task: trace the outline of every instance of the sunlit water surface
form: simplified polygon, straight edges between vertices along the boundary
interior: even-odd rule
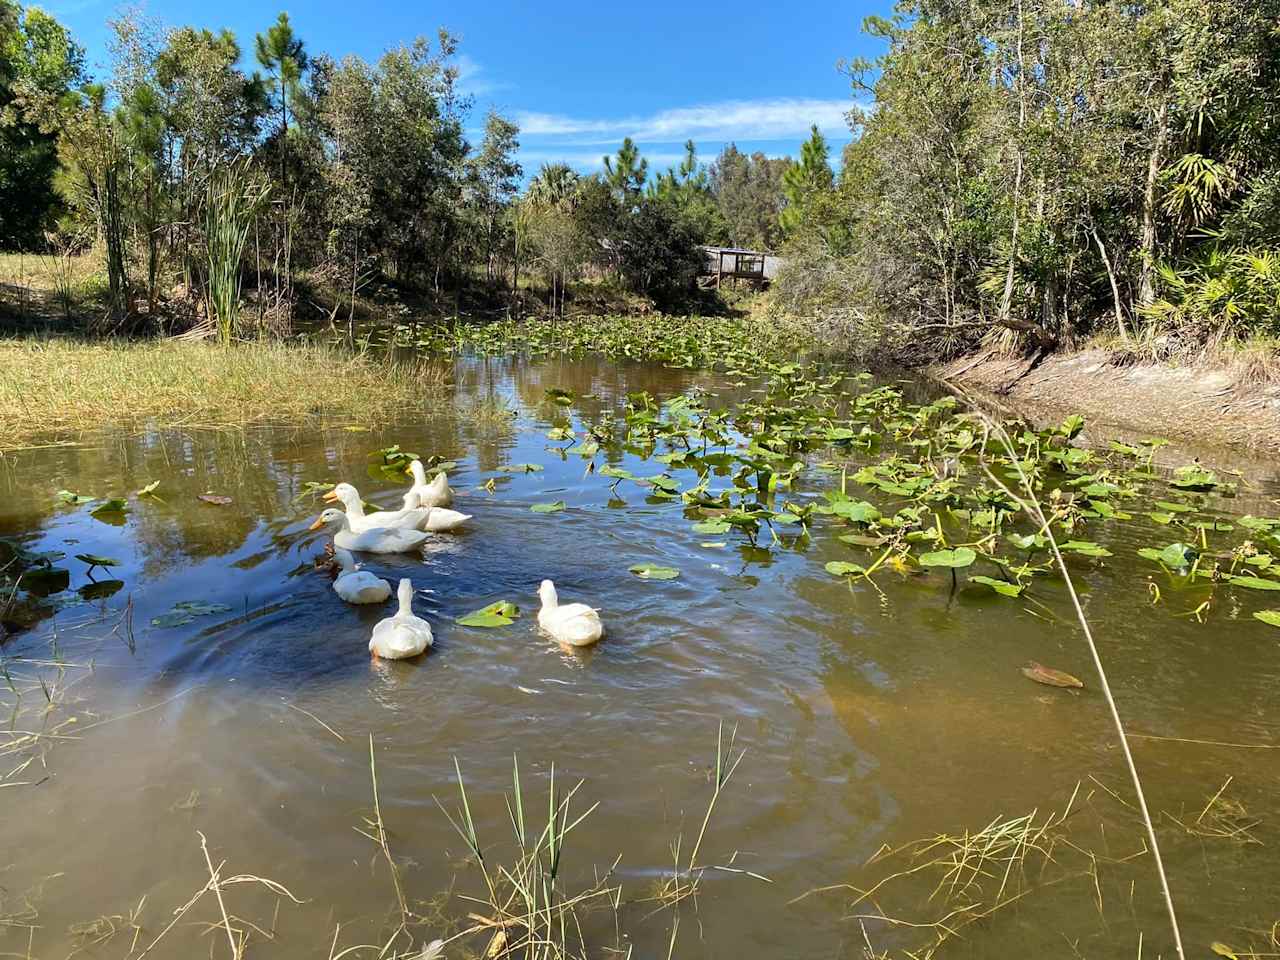
[[[341,945],[382,942],[396,909],[388,872],[374,845],[357,831],[372,808],[367,738],[375,744],[383,814],[415,910],[460,918],[476,907],[457,896],[481,892],[463,847],[434,800],[456,804],[455,756],[493,862],[512,855],[504,796],[518,754],[530,803],[542,810],[551,763],[562,786],[584,779],[575,809],[601,804],[572,834],[562,865],[568,887],[619,861],[621,938],[610,915],[585,917],[595,956],[634,947],[636,957],[667,956],[674,913],[647,899],[670,866],[672,842],[683,833],[686,857],[710,797],[718,724],[734,727],[745,756],[715,810],[700,859],[762,875],[708,871],[696,901],[682,903],[676,957],[861,956],[865,944],[848,891],[795,899],[828,884],[866,885],[890,871],[861,867],[882,845],[981,828],[998,817],[1063,809],[1078,786],[1070,839],[1097,857],[1097,879],[1059,879],[1080,867],[1081,853],[1063,848],[1063,868],[1022,878],[1027,895],[944,948],[955,956],[1138,956],[1172,955],[1151,864],[1138,823],[1107,790],[1133,800],[1115,736],[1096,682],[1079,695],[1030,683],[1018,668],[1033,659],[1091,679],[1092,668],[1060,583],[1037,584],[1038,606],[964,589],[951,596],[947,576],[879,576],[884,594],[827,576],[825,561],[865,557],[824,532],[757,552],[736,536],[698,536],[679,502],[649,502],[636,484],[610,485],[544,437],[552,424],[621,409],[628,391],[732,390],[711,374],[590,361],[459,361],[456,394],[429,417],[371,432],[282,428],[105,433],[81,445],[18,452],[0,468],[0,533],[36,550],[65,550],[73,578],[54,615],[4,644],[12,672],[49,683],[57,709],[28,685],[10,729],[43,730],[75,716],[0,796],[0,917],[0,954],[128,956],[132,930],[96,946],[80,925],[144,905],[136,953],[208,879],[197,830],[226,871],[272,877],[307,903],[295,906],[245,886],[228,891],[231,911],[277,933],[269,945],[256,933],[250,956],[326,957],[338,923]],[[1268,598],[1224,591],[1203,625],[1185,614],[1201,600],[1162,581],[1162,603],[1150,603],[1151,565],[1135,558],[1136,547],[1170,539],[1143,521],[1096,531],[1116,557],[1072,562],[1125,718],[1141,734],[1261,744],[1278,743],[1280,632],[1250,617]],[[1201,957],[1212,940],[1260,944],[1279,915],[1280,752],[1135,739],[1189,945]],[[394,505],[399,488],[367,477],[367,454],[389,443],[456,460],[457,507],[475,516],[464,534],[433,538],[423,555],[365,557],[368,568],[390,579],[411,576],[438,641],[426,657],[411,663],[370,663],[366,638],[386,609],[346,607],[312,564],[324,541],[306,530],[318,504],[297,497],[304,481],[355,480],[368,500]],[[570,655],[534,632],[535,590],[542,577],[601,609],[609,634],[596,650]],[[1163,814],[1192,820],[1227,777],[1263,846],[1192,836]],[[121,526],[54,503],[59,488],[97,496],[127,495],[158,478],[157,498],[133,500]],[[153,955],[187,956],[227,950],[200,922],[217,916],[211,899],[169,933]],[[904,884],[883,906],[907,920],[932,915],[933,874]],[[109,598],[70,603],[89,582],[76,552],[118,557],[122,565],[94,576],[124,582]],[[461,628],[454,619],[501,598],[520,603],[526,615],[503,629]],[[1231,511],[1272,512],[1280,486],[1267,469],[1251,473]],[[230,607],[170,629],[149,624],[184,599]],[[921,946],[928,933],[870,923],[867,932],[878,949]],[[641,561],[679,567],[679,580],[647,583],[627,571]],[[519,417],[476,420],[475,400],[505,397]],[[648,475],[658,467],[617,449],[597,458]],[[567,411],[543,401],[552,386],[591,396]],[[815,471],[794,494],[811,498],[838,479]],[[516,476],[496,468],[528,461],[546,469]],[[563,513],[531,513],[532,503],[565,500]],[[198,502],[205,491],[232,497],[230,507]],[[413,931],[420,942],[449,932],[430,924]]]

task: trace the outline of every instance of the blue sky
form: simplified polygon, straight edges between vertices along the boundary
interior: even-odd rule
[[[727,141],[772,155],[795,154],[811,123],[817,123],[831,141],[834,160],[849,136],[842,114],[853,104],[848,80],[835,69],[840,57],[878,55],[880,46],[860,32],[863,16],[890,13],[890,0],[838,0],[792,5],[773,0],[751,3],[601,2],[597,0],[475,0],[445,3],[396,3],[389,0],[289,0],[283,6],[310,50],[375,58],[384,48],[444,26],[461,39],[459,64],[465,89],[475,96],[474,127],[493,106],[522,125],[522,160],[530,174],[545,161],[564,160],[583,170],[590,170],[628,134],[638,141],[653,170],[678,162],[685,139],[695,139],[702,159],[709,162]],[[280,7],[244,0],[197,4],[152,0],[141,10],[165,23],[233,29],[248,52],[254,34],[271,23]],[[107,20],[120,8],[111,0],[44,0],[42,5],[69,26],[88,50],[92,68],[99,73],[107,55]]]

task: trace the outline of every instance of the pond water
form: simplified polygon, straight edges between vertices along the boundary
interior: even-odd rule
[[[740,534],[695,534],[685,505],[600,476],[545,436],[554,425],[621,411],[628,391],[667,397],[699,387],[725,402],[751,392],[720,375],[594,360],[458,360],[455,392],[428,417],[375,430],[277,428],[104,433],[77,446],[19,451],[0,465],[0,533],[33,551],[65,551],[71,582],[47,600],[47,616],[0,647],[13,686],[0,689],[7,720],[0,779],[0,955],[136,957],[209,877],[197,830],[224,871],[271,877],[306,902],[294,905],[248,884],[227,889],[228,911],[276,936],[254,933],[248,956],[322,957],[347,945],[385,942],[399,915],[381,851],[357,830],[372,812],[368,737],[375,745],[381,811],[413,911],[430,919],[412,932],[418,943],[451,933],[482,892],[464,846],[435,801],[457,805],[456,756],[486,856],[496,863],[513,855],[506,805],[515,754],[532,809],[543,809],[552,762],[561,786],[584,780],[573,809],[600,806],[571,833],[560,869],[570,889],[612,866],[623,890],[618,911],[584,912],[592,956],[667,957],[677,915],[676,957],[864,956],[863,916],[883,911],[914,923],[944,916],[939,869],[896,880],[856,907],[850,889],[801,896],[829,885],[867,886],[919,860],[863,865],[883,847],[1072,807],[1067,824],[1044,835],[1055,857],[1009,868],[1020,897],[943,946],[942,956],[1172,956],[1162,903],[1115,734],[1061,582],[1037,583],[1034,603],[951,586],[948,574],[877,576],[879,588],[827,574],[830,559],[870,559],[821,529],[757,550]],[[1280,914],[1277,829],[1280,746],[1280,631],[1251,617],[1275,595],[1220,587],[1203,623],[1188,613],[1207,596],[1135,556],[1137,548],[1177,538],[1140,520],[1090,530],[1115,556],[1070,561],[1130,731],[1160,737],[1259,745],[1249,748],[1134,738],[1190,955],[1207,956],[1211,941],[1262,948]],[[455,507],[475,516],[464,533],[433,537],[422,555],[364,557],[367,570],[415,580],[418,612],[434,625],[437,645],[417,662],[370,662],[367,634],[386,609],[346,607],[312,564],[325,540],[307,529],[320,506],[302,484],[353,480],[369,501],[394,505],[403,487],[368,474],[369,452],[388,445],[454,460]],[[746,753],[716,804],[702,847],[703,872],[698,895],[673,908],[649,898],[670,870],[677,836],[686,858],[710,801],[719,724]],[[599,606],[609,634],[596,649],[569,654],[535,633],[536,587],[550,576],[565,599]],[[168,932],[153,957],[228,952],[209,897]],[[1274,513],[1280,482],[1254,472],[1220,513]],[[868,920],[865,934],[878,950],[920,949],[933,932]],[[459,626],[455,618],[504,598],[522,606],[521,619],[497,630]],[[126,513],[102,518],[54,499],[62,488],[97,497],[130,496]],[[1034,684],[1019,672],[1032,659],[1084,678],[1083,692]],[[797,481],[792,500],[811,501],[840,478],[814,468]],[[609,446],[595,459],[650,476],[662,466]],[[92,576],[123,583],[94,589],[76,553],[116,558],[118,565]],[[214,605],[173,626],[151,625],[184,600]],[[674,581],[641,580],[627,569],[648,561],[680,569]],[[570,408],[545,401],[551,387],[580,396]],[[1230,785],[1199,825],[1194,821],[1229,776]],[[561,500],[563,512],[533,513],[530,505]],[[484,952],[484,937],[446,953]],[[543,466],[537,473],[500,472],[521,462]],[[207,492],[232,498],[228,506],[198,501]],[[990,899],[1002,877],[978,878]],[[492,416],[494,397],[518,415]],[[156,479],[155,497],[131,496]]]

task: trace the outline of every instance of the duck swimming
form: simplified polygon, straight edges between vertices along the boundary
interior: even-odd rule
[[[433,645],[433,635],[429,623],[414,614],[412,609],[413,587],[411,580],[405,577],[399,581],[398,592],[399,610],[394,616],[383,619],[374,627],[369,644],[369,651],[374,658],[405,659],[417,656]]]

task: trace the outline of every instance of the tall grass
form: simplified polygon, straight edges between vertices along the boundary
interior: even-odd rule
[[[205,230],[207,277],[205,296],[208,316],[216,324],[219,340],[226,345],[234,337],[238,325],[241,283],[240,270],[241,260],[249,229],[268,196],[269,186],[253,176],[247,160],[233,163],[215,173],[208,182],[205,210]]]
[[[33,337],[0,342],[0,450],[43,439],[55,439],[103,425],[180,424],[232,425],[260,421],[295,422],[318,416],[341,416],[369,424],[410,417],[444,388],[449,368],[424,364],[395,363],[324,346],[265,342],[241,349],[212,343],[93,341]]]

